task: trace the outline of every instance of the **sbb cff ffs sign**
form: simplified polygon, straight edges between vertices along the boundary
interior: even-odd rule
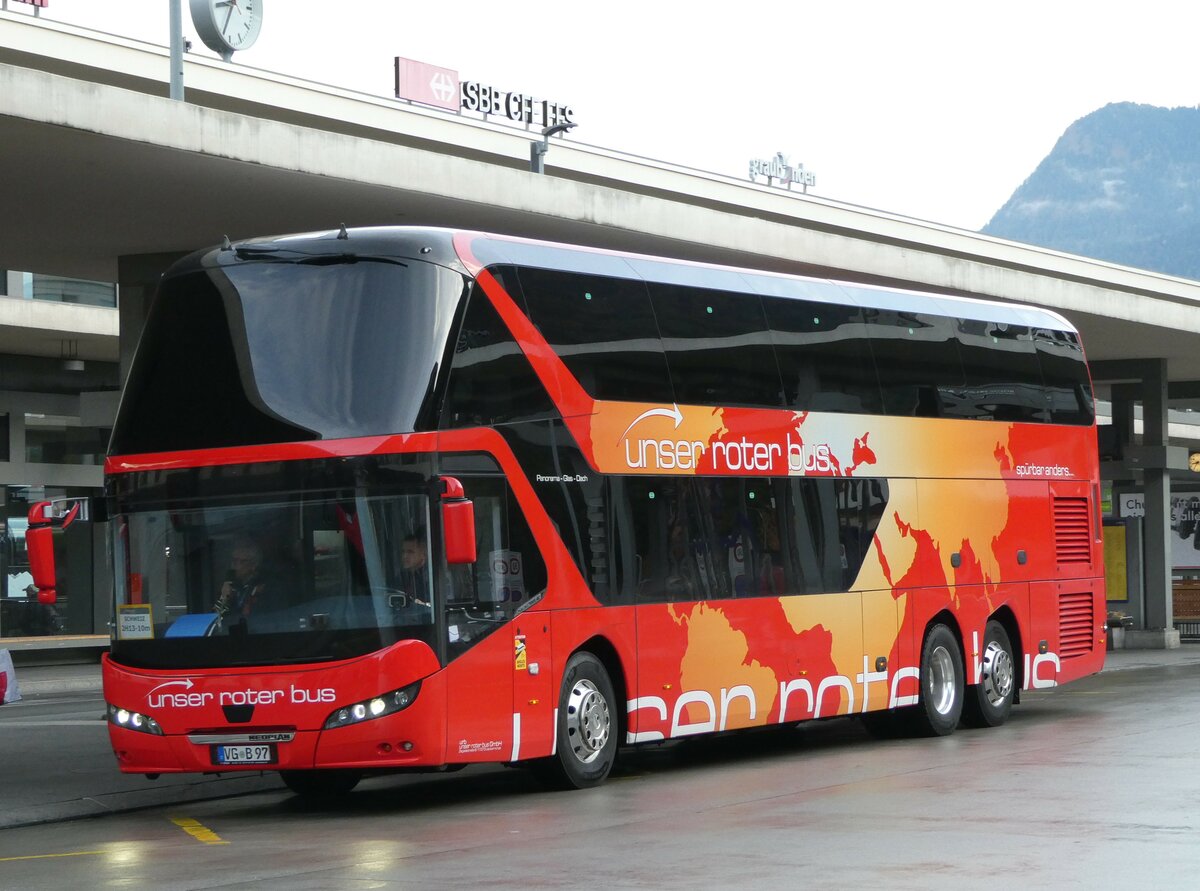
[[[567,123],[574,123],[572,107],[566,105],[539,99],[519,93],[506,92],[479,82],[467,81],[461,85],[461,108],[466,111],[473,111],[488,115],[501,115],[516,123],[549,127]]]
[[[44,8],[48,7],[49,0],[17,0],[15,1],[38,7]]]
[[[567,123],[575,123],[573,109],[568,105],[539,99],[525,94],[504,91],[483,83],[472,81],[460,82],[457,71],[395,56],[395,94],[398,98],[455,111],[466,111],[505,118],[517,124],[549,127]]]

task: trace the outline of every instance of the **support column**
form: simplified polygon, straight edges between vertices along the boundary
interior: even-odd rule
[[[1173,631],[1172,570],[1170,550],[1170,472],[1165,468],[1156,464],[1144,470],[1145,510],[1145,614],[1147,631]],[[1149,447],[1164,447],[1168,444],[1167,377],[1167,363],[1165,359],[1145,360],[1142,364],[1143,445]]]
[[[1135,404],[1141,396],[1140,388],[1137,384],[1124,383],[1111,385],[1112,413],[1112,422],[1119,454],[1124,454],[1128,447],[1135,443]]]
[[[20,299],[24,297],[23,277],[21,272],[8,270],[4,275],[4,281],[0,283],[0,287],[3,287],[3,295],[16,299]]]

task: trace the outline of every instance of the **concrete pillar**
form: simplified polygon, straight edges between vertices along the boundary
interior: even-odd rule
[[[1145,566],[1145,613],[1147,630],[1173,629],[1172,585],[1172,567],[1170,549],[1170,472],[1165,466],[1157,466],[1157,464],[1144,468],[1145,511],[1144,542]],[[1142,362],[1143,446],[1159,447],[1168,445],[1167,376],[1167,363],[1165,359],[1155,359]]]
[[[1135,384],[1114,384],[1111,388],[1112,410],[1112,422],[1115,432],[1115,438],[1118,445],[1118,454],[1124,454],[1127,448],[1135,442],[1135,404],[1141,396],[1140,387]]]
[[[22,464],[26,463],[26,433],[25,412],[21,405],[9,407],[8,420],[9,462]]]
[[[131,361],[146,320],[151,302],[163,272],[176,260],[185,255],[181,253],[163,253],[159,254],[126,255],[118,258],[119,312],[120,331],[119,336],[120,370],[120,380],[123,387],[128,374]]]

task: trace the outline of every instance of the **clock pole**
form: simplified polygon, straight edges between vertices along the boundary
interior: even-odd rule
[[[183,68],[183,50],[184,42],[182,26],[182,0],[170,0],[170,98],[174,100],[183,101],[184,97]]]

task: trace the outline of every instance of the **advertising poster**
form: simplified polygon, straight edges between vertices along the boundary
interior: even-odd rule
[[[1171,500],[1171,544],[1172,564],[1175,569],[1187,569],[1200,568],[1200,491],[1173,496]]]
[[[1169,544],[1171,551],[1173,569],[1177,570],[1200,569],[1200,491],[1175,493],[1171,499]],[[1120,499],[1120,517],[1125,518],[1143,518],[1145,514],[1144,495],[1139,492],[1121,494]]]

